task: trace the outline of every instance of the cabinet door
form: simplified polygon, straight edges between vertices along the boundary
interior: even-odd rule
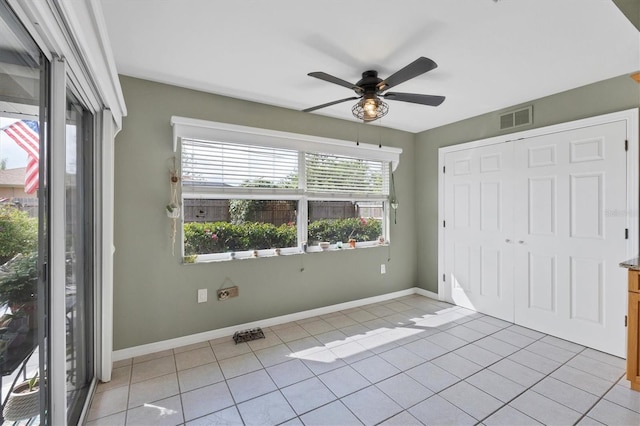
[[[628,341],[627,368],[626,377],[631,383],[631,389],[640,390],[640,369],[639,344],[640,340],[639,335],[640,331],[639,327],[640,323],[640,293],[628,292],[628,312],[627,335]],[[634,271],[630,271],[630,275],[632,273],[638,274]]]

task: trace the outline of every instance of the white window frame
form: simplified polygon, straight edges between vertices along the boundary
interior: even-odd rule
[[[387,161],[391,167],[390,173],[398,167],[402,149],[393,147],[348,141],[237,125],[173,116],[170,121],[173,128],[173,149],[176,156],[181,157],[181,139],[192,139],[207,140],[290,149],[300,152],[319,152],[369,160]],[[372,195],[359,195],[328,193],[308,193],[302,190],[287,190],[288,194],[277,192],[269,194],[268,190],[259,192],[248,188],[224,189],[217,188],[210,191],[202,191],[198,194],[210,199],[249,199],[274,200],[285,199],[298,201],[297,229],[298,247],[281,249],[282,255],[301,253],[307,238],[307,230],[308,202],[316,200],[331,201],[381,201],[385,212],[382,225],[385,237],[388,241],[389,217],[388,196]],[[196,262],[232,259],[230,253],[198,254]],[[304,153],[299,158],[299,180],[301,187],[305,188]],[[179,242],[182,254],[184,258],[184,226],[181,226]],[[252,257],[253,253],[249,251],[235,253],[234,258],[239,259]],[[357,247],[377,246],[377,241],[357,242]],[[275,255],[272,249],[258,251],[258,257]],[[306,247],[306,252],[320,252],[320,247]],[[180,200],[184,199],[181,186]]]

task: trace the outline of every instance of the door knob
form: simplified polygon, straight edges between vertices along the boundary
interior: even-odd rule
[[[506,244],[507,243],[510,243],[512,241],[509,239],[505,239]]]
[[[522,240],[519,240],[518,242],[519,244],[523,244],[526,242]]]

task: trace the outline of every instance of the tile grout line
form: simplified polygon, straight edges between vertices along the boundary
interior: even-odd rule
[[[361,391],[368,388],[373,387],[379,390],[388,397],[395,403],[402,408],[402,412],[406,411],[411,407],[405,408],[401,406],[394,400],[376,386],[376,383],[395,377],[401,374],[405,373],[402,369],[397,373],[382,380],[378,382],[374,383],[365,377],[360,374],[356,369],[352,367],[352,364],[346,363],[345,365],[322,373],[320,374],[325,374],[339,369],[345,367],[349,367],[354,370],[355,373],[363,377],[369,384],[363,388],[354,390],[353,392],[343,395],[342,397],[338,397],[333,390],[326,386],[318,374],[311,370],[313,377],[319,380],[336,398],[335,400],[326,403],[312,409],[304,413],[297,416],[299,419],[301,415],[306,414],[335,402],[340,402],[353,416],[360,421],[362,420],[352,411],[350,407],[342,402],[342,399]],[[362,359],[358,361],[354,361],[354,363],[380,355],[381,354],[372,352],[372,355]],[[413,368],[431,361],[429,360],[424,360],[424,362],[417,365],[411,368]],[[378,424],[387,420],[400,413],[397,413],[386,419],[384,419],[380,422]],[[309,379],[305,379],[287,386],[291,386]],[[384,353],[396,348],[392,348],[380,353]],[[445,332],[447,330],[442,330],[438,332]],[[400,312],[396,312],[392,315],[398,314]],[[310,336],[315,338],[315,334]],[[350,342],[345,342],[344,344],[352,343]],[[324,348],[330,351],[330,348]],[[363,325],[359,321],[358,324]],[[335,329],[339,331],[342,329]],[[356,340],[351,342],[358,342]],[[269,374],[268,370],[266,374]],[[404,347],[402,346],[396,346],[399,347]],[[347,337],[352,337],[351,335]],[[428,396],[425,400],[429,398]],[[286,346],[286,342],[284,342]],[[282,388],[278,388],[279,390]],[[380,318],[382,317],[377,317]],[[276,334],[278,333],[273,333]],[[338,345],[341,346],[343,345]]]
[[[127,399],[124,414],[124,424],[126,425],[128,420],[129,410],[129,403],[131,395],[131,389],[133,378],[133,369],[134,365],[132,357],[131,364],[131,369],[129,379],[127,394]],[[183,414],[183,418],[184,420],[184,416]]]
[[[603,400],[608,393],[616,386],[618,385],[619,380],[623,378],[624,377],[626,373],[623,373],[613,384],[613,385],[608,388],[597,400],[597,401],[590,406],[581,416],[574,424],[575,425],[579,423],[584,417],[587,417],[588,413],[599,403]],[[612,401],[606,400],[623,408],[627,408],[620,405]]]
[[[282,339],[275,331],[271,330],[274,335],[282,342],[268,347],[255,350],[249,345],[248,345],[254,355],[262,366],[262,368],[276,387],[276,391],[269,392],[266,394],[272,393],[277,391],[284,399],[292,410],[295,415],[292,419],[285,420],[285,421],[280,423],[280,424],[288,422],[296,418],[300,420],[301,416],[328,405],[335,402],[340,402],[344,405],[346,409],[350,412],[359,420],[358,416],[347,406],[343,403],[341,401],[341,399],[358,391],[363,389],[357,390],[353,392],[342,397],[338,397],[333,390],[326,386],[320,377],[303,362],[303,365],[312,373],[312,377],[307,378],[294,383],[292,383],[284,387],[285,388],[301,383],[312,378],[316,378],[335,398],[335,399],[319,406],[313,408],[303,413],[299,414],[294,408],[286,397],[282,392],[282,388],[277,385],[269,372],[267,368],[282,364],[289,361],[286,361],[267,367],[260,359],[256,354],[256,350],[262,350],[271,348],[280,344],[284,344],[289,350],[293,350],[286,344],[290,342],[283,341]],[[262,395],[258,395],[247,400],[242,402],[250,401],[265,395],[265,394]],[[309,334],[309,336],[303,337],[300,339],[295,340],[301,340],[306,338],[311,337],[315,339],[315,335]],[[323,374],[336,370],[343,367],[338,367],[338,368],[324,372]],[[249,372],[235,377],[241,377],[241,376],[253,373],[254,372]],[[369,380],[363,377],[369,383],[368,387],[373,385]],[[235,403],[235,398],[230,391],[232,397]],[[242,414],[238,411],[242,420]],[[361,374],[360,373],[354,370],[357,374]],[[345,367],[350,365],[351,364],[346,364]],[[300,324],[296,324],[300,326],[304,329]],[[325,349],[330,350],[330,349],[325,347]],[[225,377],[225,383],[227,380]],[[237,407],[237,403],[234,405]]]
[[[182,395],[182,391],[179,378],[179,373],[176,356],[175,347],[172,351],[173,355],[175,371],[177,385],[178,387],[178,394],[180,402],[181,411],[183,424],[186,424],[186,417],[185,413],[183,400]],[[215,354],[214,357],[215,359]],[[126,426],[126,421],[125,424]]]
[[[477,341],[481,339],[492,335],[508,328],[516,324],[510,323],[511,325],[506,326],[489,334],[485,335],[479,339],[474,340],[472,341],[468,341],[463,345],[454,349],[452,349],[447,352],[443,354],[427,360],[425,359],[423,363],[418,364],[415,366],[411,367],[411,369],[431,362],[434,360],[444,356],[453,352],[461,348],[472,344]],[[437,395],[447,389],[465,380],[466,379],[461,379],[455,383],[444,388],[437,392],[433,392],[433,394],[422,400],[406,408],[400,406],[404,409],[400,412],[408,411],[411,408],[425,401],[435,395]],[[390,379],[390,378],[398,376],[402,374],[406,374],[406,371],[402,370],[399,371],[399,372],[380,381],[375,383],[370,383],[370,385],[364,388],[356,390],[351,393],[346,395],[341,398],[337,399],[340,400],[345,397],[353,394],[369,387],[373,386],[380,390],[377,386],[376,384],[382,381]],[[417,339],[420,340],[425,340],[429,337],[440,333],[446,332],[450,329],[459,326],[463,325],[464,323],[456,323],[456,325],[440,331],[424,338]],[[503,356],[501,360],[495,362],[485,367],[480,370],[481,371],[488,368],[489,366],[494,364],[500,361],[506,357]],[[428,342],[444,349],[447,349],[433,342]],[[394,415],[381,421],[383,422],[393,417],[398,414]],[[367,359],[380,354],[375,354],[370,357],[364,359]],[[389,397],[394,402],[399,405],[393,398]],[[383,352],[381,353],[389,352],[387,351],[392,350],[395,348],[393,348]],[[422,385],[424,386],[431,391],[432,391],[428,386]],[[442,370],[446,371],[450,374],[453,374],[444,369]],[[469,415],[473,418],[474,417],[470,415],[471,414],[464,412]],[[399,346],[397,347],[404,347],[406,344],[405,345]],[[470,321],[466,321],[465,323],[473,320],[475,319],[471,319]],[[500,354],[496,354],[494,355],[501,356]],[[487,393],[480,389],[479,390],[481,391],[485,393]],[[479,320],[482,318],[474,318]],[[452,334],[450,336],[457,337]],[[470,363],[474,361],[468,360]],[[538,340],[534,340],[535,341],[529,344],[531,344]],[[440,368],[442,367],[439,367],[436,364],[436,367]],[[465,339],[462,339],[458,337],[459,339],[463,340]],[[543,337],[541,337],[537,339],[541,339]],[[348,367],[351,364],[347,364]],[[408,376],[414,380],[411,376]],[[506,378],[505,379],[509,380],[511,379]],[[497,340],[500,340],[504,342],[504,341],[500,339]],[[421,356],[420,355],[416,354],[417,356]],[[407,344],[408,344],[413,342],[409,342]],[[520,350],[524,348],[520,348],[519,350]],[[412,350],[411,352],[415,354]],[[466,360],[467,360],[466,358],[462,357]],[[483,313],[483,317],[485,316]],[[384,391],[382,391],[385,395]],[[359,419],[357,416],[355,417]],[[477,371],[476,373],[473,374],[477,374]],[[463,411],[465,410],[460,409]],[[346,408],[349,409],[349,407]]]
[[[355,390],[353,392],[346,394],[342,397],[338,397],[333,390],[330,389],[315,372],[311,371],[314,377],[318,379],[336,398],[335,400],[319,406],[308,411],[298,416],[298,418],[301,422],[300,416],[306,414],[323,407],[335,402],[340,402],[356,419],[362,423],[362,421],[353,411],[350,407],[342,402],[342,399],[361,391],[368,388],[373,387],[377,389],[385,395],[392,401],[402,408],[401,412],[407,411],[407,409],[400,405],[400,404],[377,387],[376,384],[389,379],[405,373],[403,370],[399,370],[399,372],[377,382],[372,382],[368,379],[360,374],[350,363],[346,363],[345,366],[324,372],[323,374],[331,372],[347,366],[353,369],[355,373],[363,377],[369,384],[363,388]],[[382,353],[395,349],[396,348],[392,348],[387,350],[380,353],[376,353],[372,352],[372,355],[364,358],[362,360],[354,361],[354,363],[358,362],[378,356]],[[380,424],[393,417],[400,413],[397,413],[375,424]],[[421,365],[429,361],[425,360],[425,362],[417,365]],[[401,312],[395,312],[391,315],[397,314]],[[315,334],[310,336],[315,338]],[[347,344],[351,342],[346,342],[343,344]],[[337,331],[342,330],[336,328]],[[364,323],[358,322],[362,325]],[[404,347],[402,346],[395,346],[398,347]],[[380,318],[385,318],[383,317],[377,317]],[[304,381],[304,380],[298,382],[297,383]],[[288,385],[293,386],[294,384]],[[329,348],[325,348],[329,350]]]
[[[537,393],[533,388],[533,387],[549,377],[555,372],[567,364],[585,351],[587,347],[583,347],[580,351],[576,353],[570,358],[566,361],[551,371],[542,378],[531,385],[508,401],[501,407],[479,421],[482,422],[504,407],[508,405],[516,399],[525,393],[530,390]],[[538,339],[525,347],[521,348],[521,350],[540,340],[549,334],[544,334],[546,335]],[[559,402],[554,401],[563,406],[574,411],[578,412],[578,411]],[[511,407],[514,409],[529,417],[532,417],[514,407]],[[586,413],[578,413],[583,415],[577,420],[579,421],[583,417],[584,417],[589,410],[588,409]],[[567,383],[559,379],[556,379],[570,386],[574,386],[569,383]],[[549,399],[547,396],[540,394],[543,397]],[[534,420],[539,421],[535,417]],[[605,395],[603,394],[600,398],[601,398]],[[526,366],[524,367],[531,368]],[[613,384],[617,383],[617,381]]]
[[[534,389],[531,389],[536,385],[547,378],[551,376],[553,373],[584,352],[588,348],[584,347],[578,352],[575,352],[573,356],[562,363],[557,367],[548,373],[544,373],[536,370],[526,365],[520,363],[514,360],[511,361],[544,375],[543,377],[519,393],[508,401],[502,404],[499,408],[495,410],[491,413],[478,421],[480,423],[482,422],[509,404],[523,394],[529,390],[532,390],[537,393]],[[512,355],[523,350],[537,342],[541,341],[545,337],[550,336],[547,334],[543,334],[543,336],[539,337],[530,343],[525,346],[521,347],[510,355],[504,356],[499,360],[487,365],[487,366],[467,377],[457,382],[442,389],[438,392],[434,393],[434,395],[438,395],[442,392],[454,386],[463,381],[474,387],[480,391],[498,400],[496,397],[473,385],[473,384],[466,382],[466,379],[484,370],[487,370],[491,366],[498,363]],[[512,323],[510,325],[473,341],[469,342],[462,346],[425,362],[430,362],[434,360],[449,354],[461,348],[472,344],[477,341],[490,336],[499,332],[506,329],[518,324]],[[543,342],[555,347],[561,349],[571,352],[567,349],[554,345],[551,343]],[[559,404],[571,410],[578,412],[578,411],[559,402]],[[495,373],[508,380],[518,384],[520,383],[515,382],[509,378],[497,373]],[[602,395],[601,395],[598,401],[601,400],[612,387],[611,387]],[[584,417],[593,406],[584,413],[578,413],[583,415],[580,419]],[[471,414],[465,411],[462,407],[458,407],[460,409],[467,414],[474,418]],[[410,408],[428,399],[433,395],[426,398],[426,399],[411,406]],[[530,337],[523,334],[516,331],[511,331],[526,337]],[[556,379],[570,386],[574,386],[572,385],[561,380]],[[498,340],[506,343],[510,343],[498,338]],[[618,382],[620,378],[618,378],[613,386]],[[525,413],[520,412],[524,415],[531,417]],[[533,352],[531,352],[536,355],[543,356]],[[548,358],[549,360],[554,361],[553,359]],[[544,395],[540,395],[546,398],[548,398]],[[497,354],[495,355],[502,356],[501,354]],[[511,407],[518,411],[515,407]],[[464,324],[457,324],[462,326]],[[456,407],[458,405],[452,404]],[[445,397],[444,399],[448,401]],[[474,362],[469,360],[467,361]],[[501,400],[498,401],[502,402]]]
[[[488,369],[492,366],[502,361],[515,353],[520,351],[534,343],[540,340],[547,335],[545,335],[536,339],[524,347],[519,347],[519,349],[507,356],[503,356],[500,354],[494,354],[502,357],[502,358],[482,368],[478,371],[466,377],[461,379],[455,383],[452,384],[444,388],[430,396],[424,400],[413,405],[410,408],[425,401],[425,400],[430,398],[434,395],[438,395],[448,389],[462,382],[467,383],[480,391],[501,402],[502,403],[503,401],[490,394],[479,388],[470,383],[466,382],[466,379],[480,372]],[[486,416],[482,419],[477,419],[470,413],[469,413],[462,408],[450,402],[447,398],[443,397],[446,401],[458,408],[474,419],[481,423],[496,412],[503,408],[523,393],[530,389],[526,387],[523,391],[507,402],[502,404],[498,409]],[[482,339],[477,339],[466,344],[460,347],[434,358],[426,362],[430,362],[434,359],[442,357],[459,349],[470,345],[477,341],[490,336],[499,332],[507,329],[513,325],[517,325],[514,323],[510,323],[511,325],[502,328],[481,338]],[[502,375],[494,372],[494,373],[499,375],[505,379],[517,384],[520,383],[515,382],[509,378]],[[510,343],[498,338],[497,339],[505,343],[511,344]],[[531,368],[530,367],[522,365],[523,364],[517,363],[527,368]],[[523,334],[519,333],[519,334],[525,337],[529,337]],[[540,381],[547,377],[546,374]],[[532,385],[533,387],[537,382]],[[475,363],[479,366],[480,364]],[[453,373],[448,372],[452,375]],[[474,362],[469,360],[467,361]],[[514,362],[518,363],[515,360]],[[465,359],[467,358],[461,357]],[[487,350],[490,352],[492,351]],[[447,371],[449,370],[444,370]]]
[[[482,368],[478,371],[465,378],[460,378],[457,376],[460,380],[446,387],[422,400],[406,408],[403,407],[403,412],[408,410],[436,395],[438,395],[448,389],[462,382],[468,383],[471,386],[476,387],[470,383],[466,382],[467,378],[479,373],[479,372],[487,369],[491,366],[507,358],[507,356],[503,356],[501,354],[497,354],[488,350],[487,351],[492,353],[498,356],[502,356],[501,359],[490,364]],[[453,353],[457,350],[470,345],[480,340],[507,329],[516,324],[511,322],[510,325],[501,328],[491,333],[487,334],[480,338],[475,340],[469,341],[465,344],[461,346],[451,350],[445,353],[430,359],[411,368],[415,368],[447,355]],[[493,413],[481,420],[476,419],[475,417],[466,411],[462,408],[450,402],[447,398],[442,397],[443,399],[459,409],[472,418],[480,423],[488,417],[493,414]],[[463,323],[456,323],[456,325],[440,331],[440,332],[445,332],[450,329],[454,328],[458,326],[464,326],[464,324],[474,320],[480,320],[487,315],[483,315],[483,317],[472,319]],[[497,398],[483,390],[475,387],[480,391],[501,402],[503,402]],[[540,337],[529,344],[528,346],[538,341],[547,335],[545,334],[544,336]],[[460,355],[457,355],[462,358],[477,365],[481,365],[474,362]],[[456,375],[443,368],[436,365],[436,367],[440,368],[449,373],[455,376]],[[390,377],[395,377],[395,376],[407,372],[401,371],[395,375]],[[435,342],[429,342],[437,346],[442,347]],[[497,411],[509,403],[504,403]],[[525,337],[529,337],[522,334],[514,331],[512,332],[517,333]],[[526,346],[518,349],[515,353],[525,348]],[[383,422],[395,416],[395,415],[383,420]],[[427,385],[422,385],[424,386],[431,391],[432,391]],[[510,343],[498,338],[501,341],[510,344]],[[507,380],[513,381],[512,380],[503,376]],[[428,336],[422,339],[426,339],[431,336]],[[452,334],[451,334],[453,337],[458,337]],[[439,333],[436,333],[432,335],[439,334]],[[526,390],[521,393],[523,393],[528,389],[524,389]],[[460,338],[458,339],[465,340]],[[530,367],[524,366],[528,368]]]

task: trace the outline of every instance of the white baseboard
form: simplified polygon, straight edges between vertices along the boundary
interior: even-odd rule
[[[414,294],[418,294],[438,300],[438,294],[415,287],[408,289],[386,294],[328,306],[295,313],[252,322],[190,335],[114,351],[112,355],[112,361],[118,361],[188,345],[233,335],[235,331],[258,327],[267,327],[327,314],[339,311]]]
[[[427,297],[437,300],[442,300],[439,295],[438,293],[433,292],[419,288],[415,288],[415,294],[418,294]]]

